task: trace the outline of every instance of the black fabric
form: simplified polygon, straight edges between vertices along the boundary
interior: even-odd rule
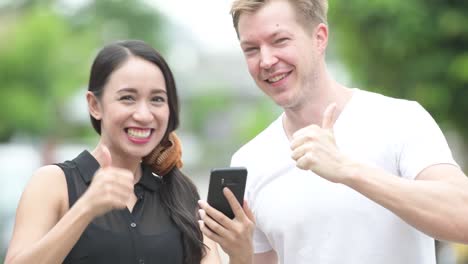
[[[158,190],[164,187],[160,179],[152,174],[148,166],[142,165],[142,176],[140,180],[135,186],[135,193],[138,199],[131,213],[128,209],[111,211],[93,220],[81,236],[64,261],[65,264],[113,263],[136,263],[140,264],[151,263],[168,263],[172,264],[183,263],[183,248],[181,232],[177,228],[166,211],[162,208]],[[88,151],[84,151],[77,157],[71,161],[57,164],[65,173],[69,197],[70,209],[76,201],[87,189],[95,172],[99,169],[99,164]]]

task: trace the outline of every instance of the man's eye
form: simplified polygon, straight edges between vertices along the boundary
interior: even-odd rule
[[[257,49],[256,47],[249,47],[247,48],[246,48],[242,51],[247,54],[255,52]]]
[[[275,42],[275,43],[280,44],[281,44],[287,41],[289,39],[287,38],[279,38],[281,39],[277,39]]]

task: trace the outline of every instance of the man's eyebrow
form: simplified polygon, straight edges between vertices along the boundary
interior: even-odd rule
[[[276,37],[280,34],[285,32],[285,31],[281,29],[277,29],[279,30],[276,30],[267,36],[267,39],[272,39]],[[243,45],[255,45],[255,43],[249,40],[241,40],[240,43],[241,47]]]

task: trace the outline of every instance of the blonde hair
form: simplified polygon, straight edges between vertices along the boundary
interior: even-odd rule
[[[328,0],[283,0],[289,2],[296,12],[297,16],[298,22],[306,28],[312,25],[315,25],[319,23],[327,23]],[[231,7],[230,13],[232,17],[234,27],[236,31],[237,35],[239,35],[238,28],[239,19],[242,13],[253,13],[257,11],[262,7],[267,4],[273,0],[235,0]]]

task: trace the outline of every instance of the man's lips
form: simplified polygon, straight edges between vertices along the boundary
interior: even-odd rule
[[[287,72],[278,73],[274,74],[270,74],[268,77],[264,78],[264,82],[265,81],[269,83],[275,83],[280,81],[287,77],[292,71],[289,71]]]

